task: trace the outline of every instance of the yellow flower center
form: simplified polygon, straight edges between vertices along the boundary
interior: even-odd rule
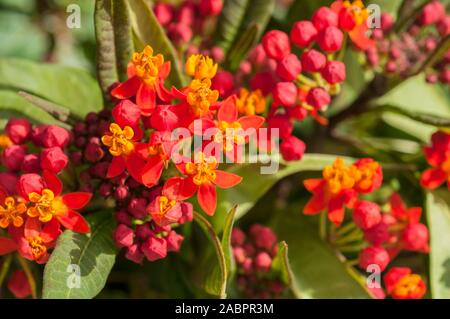
[[[11,223],[16,227],[20,227],[23,225],[24,221],[21,215],[27,211],[27,206],[23,203],[15,203],[14,197],[7,197],[4,201],[4,206],[0,206],[0,228],[7,228]]]
[[[396,296],[402,297],[405,298],[409,296],[421,294],[421,293],[423,289],[420,284],[422,280],[420,276],[416,274],[410,274],[403,277],[396,283],[392,294]]]
[[[134,148],[134,144],[132,140],[134,136],[134,132],[131,127],[127,126],[122,130],[118,124],[112,123],[109,129],[111,134],[105,134],[101,139],[103,144],[109,147],[109,151],[111,155],[115,156],[128,155]]]
[[[142,52],[137,52],[133,53],[131,61],[135,68],[136,75],[144,81],[148,85],[153,85],[157,81],[159,72],[159,68],[164,64],[164,55],[160,54],[153,56],[153,50],[151,46],[146,46]]]
[[[360,178],[361,174],[355,165],[346,166],[341,158],[338,157],[335,161],[332,166],[326,166],[323,171],[323,178],[327,181],[329,189],[331,193],[336,194],[343,190],[347,189],[351,189]]]
[[[216,158],[212,156],[207,159],[204,153],[201,152],[196,154],[196,158],[194,162],[187,163],[185,166],[185,170],[187,174],[193,176],[193,182],[197,185],[199,185],[207,183],[212,182],[216,179],[216,175],[215,171],[217,167],[217,163]]]
[[[360,0],[355,0],[357,1],[345,1],[343,2],[343,6],[348,9],[349,9],[353,16],[356,25],[358,26],[365,22],[368,18],[370,14],[370,13],[365,7],[364,3]]]
[[[210,106],[218,100],[219,96],[219,92],[216,90],[211,90],[211,79],[206,78],[202,80],[193,80],[189,86],[189,92],[187,95],[187,101],[196,116],[201,117],[208,114]]]
[[[190,55],[185,65],[185,69],[187,74],[197,79],[201,80],[206,78],[211,80],[216,74],[218,66],[210,57],[200,54]]]
[[[357,186],[361,189],[366,190],[372,187],[373,180],[380,166],[378,162],[372,162],[367,164],[363,167],[359,169],[361,175],[359,179],[357,181]]]
[[[176,200],[171,200],[165,196],[160,196],[159,199],[159,207],[160,213],[161,215],[165,215],[168,211],[174,207],[176,203]]]
[[[213,139],[217,142],[222,143],[225,151],[230,151],[234,148],[234,144],[245,144],[245,137],[243,136],[243,132],[241,124],[237,121],[233,122],[219,121],[217,126],[220,131],[214,135]]]
[[[12,145],[12,142],[8,136],[4,134],[0,134],[0,150],[1,150],[5,149],[11,145]]]
[[[61,197],[55,197],[53,192],[49,189],[44,189],[41,194],[33,192],[28,195],[30,201],[34,205],[28,209],[27,214],[31,217],[38,217],[41,222],[48,222],[55,216],[62,215],[66,213],[68,209],[63,202]]]
[[[265,99],[262,93],[259,89],[251,92],[244,88],[243,87],[240,91],[238,99],[236,101],[236,105],[238,109],[239,113],[249,116],[262,113],[265,111]]]
[[[27,238],[27,240],[31,249],[32,254],[35,260],[37,260],[44,256],[47,252],[47,248],[43,242],[43,239],[39,236],[35,236],[37,237],[33,237]]]

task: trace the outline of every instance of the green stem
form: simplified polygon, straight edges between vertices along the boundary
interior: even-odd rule
[[[325,211],[320,214],[319,227],[319,234],[321,239],[325,241],[326,239],[327,241],[327,211],[326,213]]]
[[[37,299],[36,287],[36,283],[34,277],[30,268],[29,267],[28,263],[25,259],[18,255],[16,255],[18,261],[22,269],[23,269],[25,273],[31,289],[32,298],[35,299]]]
[[[12,255],[10,254],[4,258],[2,266],[0,273],[0,287],[1,287],[8,272],[12,261]]]

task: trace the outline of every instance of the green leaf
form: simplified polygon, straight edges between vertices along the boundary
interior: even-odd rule
[[[94,16],[97,47],[97,74],[100,84],[105,95],[105,99],[109,99],[108,90],[113,83],[127,79],[126,73],[127,65],[131,58],[134,48],[132,37],[132,31],[130,18],[128,9],[124,0],[96,0]]]
[[[57,121],[57,120],[41,109],[37,107],[18,95],[18,94],[12,91],[0,89],[0,128],[3,128],[8,120],[13,117],[26,117],[35,123],[39,123],[54,124],[62,125],[64,124]]]
[[[231,71],[238,68],[243,58],[247,55],[251,48],[255,45],[257,41],[258,29],[258,25],[254,24],[245,31],[241,36],[235,43],[230,50],[227,58],[229,62]]]
[[[200,227],[208,238],[214,245],[215,257],[210,259],[205,253],[205,258],[201,259],[205,264],[197,269],[197,277],[199,276],[202,278],[196,279],[200,282],[207,293],[222,298],[226,298],[227,272],[227,262],[221,241],[214,230],[212,226],[207,219],[197,212],[194,212],[194,220]],[[211,260],[215,258],[215,262]]]
[[[235,42],[240,41],[235,38],[240,34],[243,34],[248,29],[254,25],[257,25],[257,31],[255,35],[255,39],[258,39],[265,28],[273,12],[275,4],[275,0],[256,0],[252,1],[246,0],[227,0],[224,4],[223,10],[218,22],[216,42],[217,45],[223,48],[224,52],[227,53]]]
[[[450,202],[447,190],[439,190],[427,193],[426,202],[427,217],[430,234],[430,254],[429,258],[430,266],[430,285],[432,298],[450,298],[450,251],[449,247],[450,237]]]
[[[432,114],[416,112],[412,112],[406,109],[391,105],[383,105],[376,108],[377,111],[382,112],[389,112],[403,115],[411,119],[425,124],[430,125],[441,127],[450,127],[450,118],[446,118],[438,116]]]
[[[234,260],[232,257],[231,240],[231,236],[235,218],[236,211],[237,207],[236,206],[231,209],[226,218],[223,232],[221,240],[221,243],[224,254],[226,264],[226,269],[229,279],[235,271],[235,265]]]
[[[293,284],[300,293],[303,298],[369,298],[370,296],[366,291],[349,273],[345,264],[341,261],[336,253],[319,237],[317,225],[313,221],[315,217],[303,215],[299,206],[290,206],[274,218],[272,225],[279,238],[289,243],[290,253],[289,259],[291,268],[295,276],[293,278]]]
[[[104,287],[109,274],[115,262],[117,251],[115,244],[112,238],[112,234],[115,224],[110,212],[95,213],[90,220],[91,230],[91,234],[80,234],[67,230],[60,236],[49,260],[44,269],[43,286],[43,298],[73,299],[78,298],[82,299],[95,297]],[[78,266],[80,272],[79,287],[76,286],[76,273],[71,271],[70,265]]]
[[[296,280],[294,280],[294,275],[291,268],[289,261],[288,254],[288,247],[287,242],[283,241],[279,243],[277,256],[273,260],[272,265],[272,269],[280,273],[282,282],[289,287],[296,298],[302,298],[301,292],[297,286]]]
[[[130,9],[130,14],[133,30],[136,36],[139,41],[136,43],[136,47],[149,45],[153,48],[155,53],[159,53],[163,54],[166,60],[170,60],[172,69],[169,78],[172,84],[176,86],[184,86],[184,78],[180,64],[180,59],[172,44],[166,35],[164,30],[157,20],[153,12],[143,0],[129,0],[127,3]]]
[[[101,92],[96,81],[86,72],[75,68],[59,65],[37,63],[25,60],[9,58],[0,58],[0,89],[6,89],[14,92],[23,91],[40,97],[62,106],[68,108],[72,114],[78,117],[82,117],[89,112],[94,111],[99,111],[102,107],[102,99]]]
[[[217,210],[211,221],[217,231],[220,231],[223,227],[225,218],[232,207],[237,206],[236,219],[240,218],[247,213],[262,196],[277,182],[290,175],[304,171],[318,171],[322,170],[324,166],[332,164],[337,157],[334,155],[312,154],[305,154],[301,161],[287,163],[280,163],[279,169],[273,174],[261,174],[260,169],[262,165],[248,163],[232,166],[229,171],[243,177],[243,181],[235,187],[228,189],[217,189],[218,199],[218,205]]]

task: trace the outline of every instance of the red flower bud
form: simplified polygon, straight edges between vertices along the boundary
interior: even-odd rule
[[[17,298],[24,298],[28,296],[32,293],[30,285],[27,277],[24,271],[22,270],[18,270],[14,271],[9,281],[8,282],[7,286],[10,292]]]
[[[333,84],[339,83],[344,81],[346,78],[346,68],[344,63],[340,61],[328,61],[321,73],[323,77],[328,83]]]
[[[218,90],[221,97],[226,97],[230,95],[234,89],[234,79],[233,75],[229,72],[225,71],[219,71],[213,79],[212,82],[211,89],[216,90]]]
[[[242,247],[234,247],[233,250],[233,254],[235,261],[239,264],[243,264],[245,261],[247,257],[245,251]]]
[[[103,158],[105,154],[100,144],[93,142],[89,142],[86,147],[85,151],[84,152],[84,158],[89,162],[94,163],[99,161]]]
[[[389,13],[385,12],[381,14],[381,27],[383,32],[387,32],[391,30],[394,24],[394,19],[392,15]]]
[[[366,230],[375,226],[381,222],[382,215],[381,217],[380,207],[376,204],[372,202],[368,201],[359,201],[355,206],[352,217],[356,225],[363,230]]]
[[[302,67],[304,71],[309,72],[316,72],[320,71],[323,67],[325,67],[327,60],[326,58],[323,54],[316,50],[312,49],[303,53],[301,57]]]
[[[31,134],[31,126],[30,122],[26,119],[20,118],[13,118],[8,121],[5,128],[5,132],[14,144],[21,144],[27,141]]]
[[[429,234],[428,229],[424,224],[418,223],[408,224],[404,230],[402,236],[402,241],[403,245],[406,250],[423,252],[427,252],[429,248],[428,247]]]
[[[167,243],[167,250],[170,252],[177,252],[180,250],[182,242],[183,242],[184,238],[183,236],[178,234],[174,231],[173,230],[169,232],[169,233],[165,238],[165,239]]]
[[[438,22],[445,17],[445,9],[443,5],[440,1],[436,0],[432,1],[426,5],[424,7],[419,17],[419,22],[423,25],[425,26],[433,24]]]
[[[450,34],[450,16],[447,16],[440,21],[439,22],[437,26],[437,29],[440,35],[443,37],[448,36],[446,35]]]
[[[244,244],[245,240],[246,237],[244,232],[241,229],[237,228],[233,228],[231,235],[231,245],[234,246],[241,246]]]
[[[218,46],[216,46],[211,49],[211,56],[214,61],[218,63],[224,62],[223,61],[225,57],[225,53],[224,50],[220,47]]]
[[[263,272],[267,272],[270,270],[272,262],[272,260],[269,254],[265,252],[261,252],[256,256],[255,261],[255,266],[258,271]]]
[[[171,5],[164,3],[156,3],[153,8],[154,12],[155,15],[159,23],[164,26],[165,25],[169,23],[173,18],[173,10]]]
[[[316,38],[318,32],[314,26],[310,21],[297,21],[293,26],[290,33],[290,38],[293,43],[294,44],[299,47],[302,48],[308,47]]]
[[[37,173],[41,170],[41,165],[40,158],[38,154],[26,154],[24,158],[22,163],[21,168],[24,173]]]
[[[146,210],[147,206],[147,200],[144,198],[132,198],[129,203],[127,209],[129,213],[135,217],[135,218],[140,219],[144,218],[147,214]]]
[[[271,30],[265,34],[262,40],[262,43],[265,51],[268,56],[276,60],[280,60],[284,57],[288,55],[291,51],[289,38],[287,34],[281,31],[277,30]]]
[[[346,31],[350,31],[354,29],[356,25],[356,22],[353,14],[351,10],[344,8],[339,11],[338,16],[338,22],[339,28]]]
[[[270,129],[274,128],[278,128],[279,132],[279,137],[283,139],[288,137],[292,135],[293,127],[293,125],[289,118],[285,115],[280,114],[273,116],[268,119],[268,128]]]
[[[271,72],[259,72],[254,75],[250,82],[251,89],[255,91],[256,90],[260,89],[262,93],[265,97],[266,96],[271,92],[274,87],[276,83]]]
[[[149,261],[154,261],[160,259],[165,258],[167,254],[167,244],[165,239],[161,238],[154,237],[150,237],[141,245],[141,249],[144,254]]]
[[[272,92],[274,106],[278,106],[281,105],[287,107],[292,107],[296,105],[297,101],[298,91],[297,87],[294,83],[290,82],[278,82]]]
[[[251,236],[252,236],[255,243],[256,247],[270,251],[272,250],[277,240],[277,238],[273,231],[268,227],[259,224],[255,224],[251,226],[250,231],[249,231]]]
[[[193,24],[195,17],[195,10],[196,10],[192,2],[188,1],[185,1],[178,10],[177,17],[179,22],[185,24],[189,26]]]
[[[126,252],[125,256],[127,259],[139,264],[141,264],[143,260],[144,256],[140,249],[138,244],[133,244],[127,248],[127,252]]]
[[[122,100],[113,108],[112,113],[114,119],[117,124],[122,127],[128,126],[133,127],[137,126],[141,115],[141,111],[139,107],[134,103],[129,100]]]
[[[16,171],[20,169],[26,153],[24,146],[18,145],[14,145],[7,147],[3,152],[2,156],[3,160],[3,162],[6,168],[11,171]]]
[[[322,30],[330,26],[338,26],[338,15],[329,8],[324,6],[318,9],[314,14],[312,18],[312,22],[318,31]]]
[[[54,125],[50,125],[48,126],[47,126],[42,134],[42,145],[47,148],[55,147],[59,147],[63,148],[64,147],[68,144],[69,140],[69,132],[65,129],[61,127]]]
[[[128,247],[132,245],[134,241],[134,233],[132,229],[127,226],[123,224],[119,224],[113,233],[113,238],[116,244],[119,248],[126,247]]]
[[[19,193],[24,199],[28,199],[28,194],[32,193],[30,192],[35,192],[40,194],[44,188],[44,181],[42,177],[40,175],[32,173],[33,174],[27,174],[21,175],[18,182],[17,189]]]
[[[390,258],[388,253],[386,249],[380,246],[370,246],[361,251],[359,258],[359,267],[365,270],[371,265],[377,265],[380,267],[380,271],[384,271],[390,262]]]
[[[300,73],[302,69],[302,65],[297,56],[293,54],[290,54],[285,57],[279,61],[278,60],[276,71],[277,75],[282,79],[286,81],[294,81]]]
[[[323,50],[330,53],[335,52],[341,49],[344,37],[343,33],[339,28],[332,26],[330,26],[320,32],[318,36],[317,42],[322,50]]]
[[[180,203],[182,214],[182,215],[178,221],[179,224],[182,224],[187,222],[191,222],[193,219],[193,207],[191,203],[181,202],[183,203]]]
[[[13,194],[14,194],[18,191],[16,190],[18,183],[18,178],[16,174],[12,173],[0,172],[0,189],[2,189],[6,191],[8,195]]]
[[[316,109],[321,110],[325,109],[330,103],[331,102],[331,98],[328,92],[322,88],[321,87],[317,87],[312,89],[308,92],[307,99],[307,103],[312,106]]]
[[[123,201],[128,197],[130,193],[129,192],[129,188],[126,186],[120,186],[116,188],[114,195],[115,199],[119,201]]]
[[[54,147],[48,148],[43,150],[41,154],[41,167],[43,170],[47,170],[56,174],[60,172],[67,166],[68,162],[68,158],[67,156],[60,147]]]
[[[168,27],[167,32],[171,40],[178,44],[187,43],[190,41],[193,35],[193,32],[191,28],[188,24],[182,23],[171,23]]]
[[[209,16],[213,16],[217,15],[221,12],[223,5],[223,0],[200,0],[199,6],[200,12],[202,15]]]
[[[38,147],[42,147],[43,145],[43,137],[44,133],[47,128],[47,125],[41,125],[34,127],[31,132],[31,140],[34,145]]]
[[[131,217],[125,210],[121,210],[115,214],[115,219],[116,219],[118,223],[124,224],[128,226],[131,226]]]
[[[280,146],[280,151],[284,160],[289,161],[295,161],[299,160],[303,157],[305,150],[306,147],[304,142],[294,136],[291,136],[285,139],[284,139]]]
[[[249,60],[253,62],[254,64],[258,65],[263,64],[267,57],[263,46],[261,45],[263,44],[257,44],[254,49],[250,52],[249,56]]]
[[[158,105],[152,115],[150,120],[152,128],[153,128],[159,131],[171,131],[179,126],[179,117],[174,106],[170,105]]]
[[[445,69],[444,71],[443,69],[439,76],[439,80],[444,84],[449,84],[450,82],[450,69]]]

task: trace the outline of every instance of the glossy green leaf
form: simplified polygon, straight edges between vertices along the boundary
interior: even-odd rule
[[[303,298],[297,284],[296,280],[294,279],[294,275],[291,268],[288,255],[288,247],[287,242],[283,241],[279,243],[278,248],[277,256],[273,259],[272,266],[272,270],[276,271],[280,273],[282,282],[290,288],[293,294],[297,298]]]
[[[303,298],[369,298],[370,296],[362,286],[348,272],[347,267],[336,253],[331,248],[328,244],[319,237],[317,225],[313,222],[314,216],[307,216],[303,215],[299,206],[291,206],[276,215],[273,221],[272,226],[279,238],[289,244],[289,258],[291,269],[294,274],[293,283]]]
[[[115,222],[110,212],[97,213],[90,218],[91,234],[80,234],[67,230],[60,236],[48,262],[45,267],[44,271],[43,286],[43,298],[72,299],[83,299],[95,297],[103,288],[110,272],[115,262],[117,251],[115,244],[112,238],[112,233],[115,226]]]
[[[24,91],[68,108],[73,115],[82,117],[89,112],[94,111],[99,111],[103,104],[101,92],[96,81],[86,72],[81,70],[70,67],[58,65],[37,63],[25,60],[9,58],[2,58],[0,61],[0,89],[7,89],[13,92]]]
[[[431,294],[433,298],[442,298],[446,299],[450,298],[450,250],[449,246],[450,238],[450,202],[447,190],[438,190],[436,191],[427,193],[426,206],[428,223],[430,234],[430,255],[429,259],[430,265],[430,284]]]
[[[231,236],[233,228],[235,217],[237,207],[236,206],[231,209],[226,218],[223,232],[221,240],[222,249],[223,249],[226,266],[227,273],[229,279],[235,271],[235,265],[234,260],[232,257],[231,240]]]
[[[214,229],[208,220],[196,211],[194,214],[194,220],[200,227],[208,238],[212,243],[214,247],[214,252],[213,256],[208,256],[206,252],[200,262],[201,263],[200,267],[195,270],[197,270],[195,276],[197,281],[200,282],[203,288],[208,294],[222,298],[226,298],[227,272],[227,262],[224,251],[222,247],[222,243]]]
[[[155,54],[159,53],[163,54],[166,60],[170,60],[172,69],[170,74],[169,79],[173,85],[180,86],[184,86],[184,77],[180,63],[180,59],[172,44],[166,35],[164,30],[157,20],[153,12],[143,0],[129,0],[127,3],[130,9],[130,14],[133,30],[139,42],[135,43],[138,50],[143,48],[138,46],[150,45],[154,50]]]

